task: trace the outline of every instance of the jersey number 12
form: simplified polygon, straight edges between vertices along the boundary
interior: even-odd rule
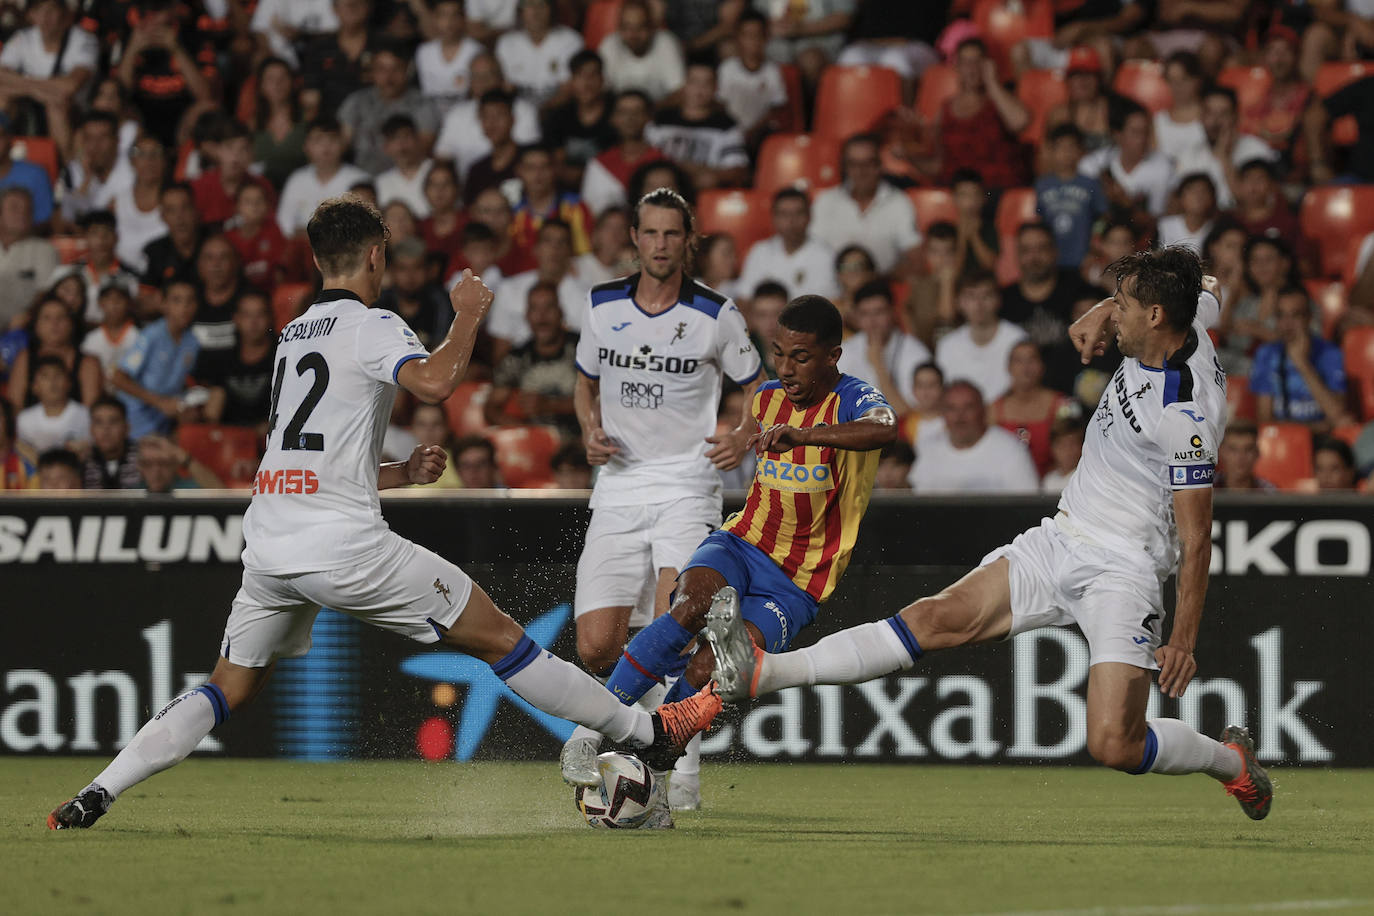
[[[298,376],[302,376],[308,371],[313,372],[313,383],[285,428],[282,437],[281,449],[288,450],[324,451],[324,434],[304,432],[303,428],[309,417],[324,395],[329,382],[330,374],[326,359],[318,352],[310,352],[300,358],[295,367]],[[271,411],[268,438],[274,433],[278,422],[278,405],[286,369],[286,359],[282,358],[277,364],[271,399]]]

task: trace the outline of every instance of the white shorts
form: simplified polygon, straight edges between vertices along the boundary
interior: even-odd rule
[[[472,581],[460,568],[425,548],[390,533],[385,548],[373,558],[354,565],[322,572],[267,576],[246,570],[226,625],[221,655],[232,663],[248,667],[263,667],[280,658],[301,657],[310,650],[312,624],[322,605],[422,643],[432,644],[440,640],[439,627],[447,629],[459,618],[471,595]]]
[[[632,627],[645,626],[652,622],[658,570],[666,568],[681,570],[702,541],[723,522],[719,497],[684,497],[662,504],[594,509],[578,564],[574,608],[575,617],[602,608],[630,606]]]
[[[1089,643],[1090,663],[1119,662],[1150,670],[1158,669],[1154,656],[1162,641],[1164,611],[1162,605],[1162,580],[1155,571],[1132,564],[1131,558],[1079,539],[1065,531],[1053,518],[1046,518],[1041,525],[1016,537],[1013,542],[988,554],[979,566],[985,566],[1002,557],[1008,558],[1012,621],[1010,637],[1036,628],[1077,624]]]

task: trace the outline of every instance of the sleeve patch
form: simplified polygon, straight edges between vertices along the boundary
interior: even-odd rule
[[[1202,464],[1170,465],[1170,474],[1172,488],[1176,489],[1213,486],[1214,466],[1208,463]]]

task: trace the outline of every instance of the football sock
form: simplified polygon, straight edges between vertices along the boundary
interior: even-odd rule
[[[609,690],[624,703],[633,704],[661,679],[685,668],[685,660],[680,657],[682,652],[696,636],[683,627],[669,614],[663,614],[632,639],[606,685]]]
[[[93,781],[90,787],[101,787],[113,798],[117,798],[124,790],[181,761],[218,725],[229,718],[229,707],[219,686],[208,683],[191,690],[172,700],[139,730],[133,739]]]
[[[695,694],[699,688],[694,687],[686,681],[685,677],[678,677],[667,690],[661,701],[662,704],[674,703],[687,698]]]
[[[761,695],[788,687],[812,684],[839,684],[858,683],[913,666],[923,654],[910,630],[898,615],[886,620],[859,625],[825,637],[813,646],[779,654],[764,654],[758,678],[757,694]]]
[[[697,734],[687,745],[683,756],[679,758],[673,768],[674,772],[689,776],[700,773],[700,755],[702,739],[702,734]]]
[[[1201,772],[1226,783],[1239,776],[1243,768],[1242,757],[1233,749],[1200,733],[1178,719],[1161,718],[1148,720],[1147,725],[1150,734],[1154,737],[1157,748],[1153,762],[1146,768],[1151,743],[1147,736],[1146,757],[1139,772],[1151,772],[1169,775],[1177,775]]]
[[[651,717],[642,710],[624,706],[591,676],[576,666],[542,649],[527,636],[523,636],[515,648],[505,657],[491,664],[492,671],[521,697],[543,711],[586,727],[618,741],[647,746],[653,742],[653,729]]]

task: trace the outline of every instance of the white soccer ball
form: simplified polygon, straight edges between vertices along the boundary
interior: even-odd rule
[[[601,829],[630,829],[642,826],[651,814],[656,785],[655,777],[645,764],[635,757],[617,751],[598,754],[597,763],[601,778],[601,785],[576,788],[575,799],[578,808],[589,825]]]

